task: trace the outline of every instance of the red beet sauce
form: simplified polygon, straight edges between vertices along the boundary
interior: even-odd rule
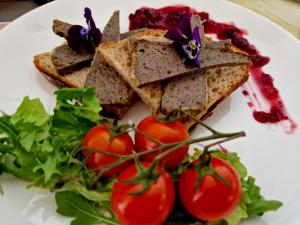
[[[248,40],[245,38],[246,32],[243,30],[230,23],[220,23],[215,21],[210,18],[208,13],[204,12],[199,12],[189,7],[179,5],[177,6],[171,6],[158,9],[146,8],[137,9],[134,14],[130,14],[129,18],[130,20],[130,30],[141,28],[168,29],[173,26],[178,26],[184,14],[188,13],[197,14],[199,15],[204,23],[204,29],[206,34],[215,34],[219,40],[231,39],[233,45],[249,54],[252,60],[252,64],[250,71],[250,76],[260,93],[262,99],[258,99],[257,95],[251,88],[243,87],[243,95],[249,99],[248,105],[253,111],[253,116],[259,123],[277,123],[283,121],[289,121],[289,127],[287,131],[289,133],[293,132],[297,126],[289,117],[283,101],[280,96],[279,92],[274,85],[272,76],[264,72],[261,68],[270,62],[270,58],[262,55],[260,53],[254,45],[250,44]],[[261,106],[260,101],[263,101],[268,106],[269,110],[267,111],[259,110],[260,107],[255,107],[255,105]]]

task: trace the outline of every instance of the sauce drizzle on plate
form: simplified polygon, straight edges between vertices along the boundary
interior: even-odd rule
[[[261,68],[270,62],[270,58],[260,54],[259,50],[245,38],[246,31],[237,27],[232,23],[223,23],[217,22],[211,19],[208,13],[196,11],[196,10],[186,6],[178,5],[174,6],[170,6],[158,9],[148,8],[144,7],[137,10],[134,14],[130,14],[129,18],[130,22],[130,30],[141,28],[168,29],[173,26],[178,26],[185,13],[199,14],[203,22],[205,34],[215,34],[219,40],[231,39],[233,45],[238,48],[248,53],[252,60],[252,65],[250,69],[250,79],[255,84],[255,88],[259,90],[258,94],[249,85],[245,85],[242,87],[244,96],[248,99],[248,105],[253,111],[253,116],[255,120],[261,123],[278,123],[282,121],[288,122],[288,126],[286,127],[286,133],[292,133],[297,128],[297,124],[289,117],[284,103],[277,88],[274,85],[272,76],[264,72]],[[262,110],[262,102],[267,106],[267,110]]]

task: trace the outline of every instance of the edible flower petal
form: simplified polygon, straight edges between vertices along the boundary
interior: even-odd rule
[[[67,41],[69,46],[75,51],[78,53],[80,53],[85,50],[92,53],[94,52],[96,47],[100,44],[102,37],[101,31],[97,28],[95,23],[93,19],[91,10],[87,7],[86,7],[84,11],[84,17],[86,18],[87,28],[84,27],[79,25],[74,25],[69,28],[68,33]]]
[[[191,15],[190,14],[186,14],[183,18],[181,23],[178,28],[174,27],[170,28],[165,35],[166,38],[171,40],[173,41],[172,45],[178,54],[183,58],[184,58],[184,64],[189,67],[200,67],[200,59],[199,59],[201,47],[202,47],[200,35],[200,29],[197,25],[192,31],[191,19]]]

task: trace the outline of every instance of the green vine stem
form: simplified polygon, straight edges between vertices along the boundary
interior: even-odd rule
[[[203,122],[204,121],[199,120],[189,113],[180,110],[180,112],[187,116],[209,131],[211,132],[211,134],[203,137],[195,138],[190,138],[186,140],[174,143],[170,143],[166,144],[159,141],[155,139],[143,132],[138,129],[133,125],[127,125],[128,133],[134,131],[139,133],[159,146],[153,150],[142,152],[133,152],[129,155],[122,155],[109,152],[101,150],[97,150],[91,149],[87,147],[82,147],[77,151],[84,150],[82,149],[90,151],[85,155],[85,159],[89,157],[93,153],[100,153],[109,156],[118,158],[118,160],[104,166],[99,167],[94,169],[94,171],[101,170],[94,179],[94,185],[98,181],[103,174],[104,173],[112,169],[117,166],[122,164],[130,160],[134,160],[143,156],[154,153],[161,152],[154,158],[153,163],[157,163],[161,159],[172,152],[181,147],[185,145],[189,145],[191,144],[205,142],[211,140],[218,140],[214,142],[204,146],[203,156],[208,152],[210,148],[214,146],[237,138],[246,136],[245,132],[226,133],[220,132],[212,128]]]

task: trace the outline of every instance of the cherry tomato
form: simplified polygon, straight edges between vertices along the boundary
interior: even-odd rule
[[[156,120],[154,116],[150,116],[145,118],[138,124],[137,129],[138,129],[153,138],[164,143],[174,143],[185,140],[189,138],[189,134],[187,128],[182,123],[178,121],[172,122],[161,122]],[[173,152],[162,158],[161,163],[163,165],[167,168],[176,168],[185,157],[188,151],[189,145],[184,145],[183,147],[179,148]],[[159,145],[150,140],[138,132],[135,132],[135,147],[136,151],[140,152],[147,151],[155,149],[159,147]],[[160,153],[155,153],[147,155],[142,158],[147,161],[152,161],[154,157]]]
[[[216,157],[212,157],[211,166],[216,172],[228,182],[227,185],[212,175],[206,174],[201,181],[199,188],[195,191],[194,191],[198,174],[197,170],[191,169],[186,169],[180,176],[178,185],[180,198],[184,206],[192,215],[201,220],[209,221],[211,222],[223,219],[231,213],[236,207],[239,204],[242,191],[241,184],[239,176],[233,167],[228,162]]]
[[[137,170],[135,165],[131,165],[122,172],[117,179],[117,180],[113,187],[111,201],[112,209],[114,214],[122,225],[160,225],[164,223],[171,211],[174,204],[175,193],[174,186],[171,176],[165,171],[159,168],[157,171],[160,175],[158,178],[147,191],[140,195],[134,195],[131,193],[143,190],[141,184],[124,184],[119,181],[131,179],[136,176]],[[145,169],[151,164],[148,162],[143,162],[142,164]]]
[[[134,144],[131,138],[128,134],[122,134],[117,136],[113,138],[111,142],[109,142],[110,137],[112,133],[103,125],[98,125],[89,130],[85,137],[83,141],[83,147],[88,147],[94,150],[100,150],[108,152],[117,154],[126,155],[131,154],[134,147]],[[100,172],[99,167],[106,165],[118,160],[118,158],[99,153],[93,152],[86,160],[86,164],[92,169],[97,170],[95,171]],[[107,177],[116,175],[126,168],[130,162],[125,163],[120,165],[104,173],[103,176]],[[82,151],[83,155],[87,155],[89,152],[89,150],[85,149]]]

